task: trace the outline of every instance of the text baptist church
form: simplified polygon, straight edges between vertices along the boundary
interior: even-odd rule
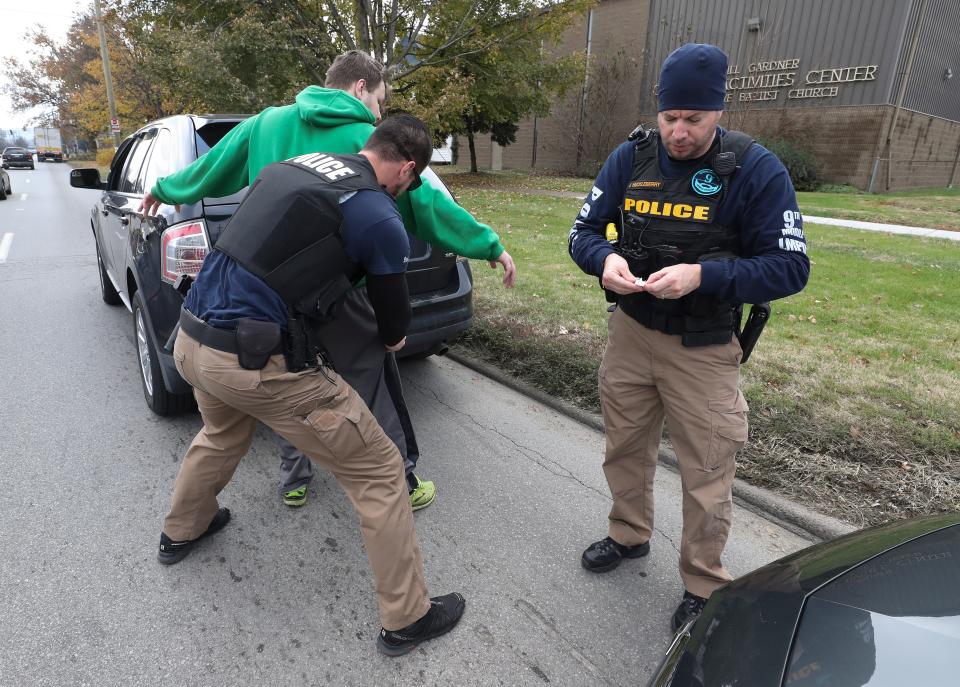
[[[532,168],[593,171],[639,122],[654,124],[656,117],[656,83],[661,62],[671,50],[688,41],[718,44],[729,56],[726,111],[722,124],[762,139],[783,138],[802,144],[818,157],[826,180],[878,191],[960,183],[960,14],[956,0],[629,0],[603,0],[581,21],[569,29],[555,52],[586,51],[589,66],[572,92],[554,103],[550,116],[522,121],[515,143],[501,148],[484,135],[475,139],[480,168]],[[467,140],[460,137],[461,161],[467,154]]]

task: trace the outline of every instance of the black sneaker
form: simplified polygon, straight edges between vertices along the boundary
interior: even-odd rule
[[[623,558],[637,558],[648,555],[650,549],[649,542],[633,546],[625,546],[618,543],[609,537],[590,545],[584,552],[581,559],[583,567],[592,572],[600,573],[612,570],[620,564]]]
[[[220,530],[229,522],[231,515],[229,509],[220,507],[207,529],[195,540],[172,541],[165,533],[161,533],[158,555],[158,561],[165,565],[172,565],[182,560],[198,541]]]
[[[461,618],[465,609],[465,598],[457,592],[442,596],[431,598],[431,608],[424,617],[402,629],[394,631],[388,631],[382,628],[377,641],[377,647],[380,652],[388,656],[398,656],[410,652],[421,643],[449,632]]]
[[[708,599],[697,596],[685,591],[681,602],[674,614],[671,621],[671,628],[674,633],[690,621],[695,619],[701,614]]]

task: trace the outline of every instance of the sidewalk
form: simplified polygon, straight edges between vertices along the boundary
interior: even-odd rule
[[[952,231],[921,227],[860,221],[854,220],[830,218],[808,215],[804,215],[803,220],[808,223],[844,227],[870,231],[917,236],[931,238],[960,241],[960,231]],[[544,189],[479,188],[482,190],[515,193],[582,200],[585,194],[567,191],[555,191]]]
[[[853,220],[829,218],[805,215],[803,219],[807,223],[846,227],[869,231],[910,235],[932,238],[960,241],[960,232],[910,226],[869,222]]]

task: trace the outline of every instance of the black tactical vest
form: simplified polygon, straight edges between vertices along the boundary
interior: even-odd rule
[[[336,304],[364,274],[361,267],[349,259],[341,233],[342,217],[339,200],[345,193],[367,189],[382,190],[370,163],[363,156],[310,153],[265,167],[217,241],[216,247],[266,283],[297,313],[322,320],[329,319]]]
[[[636,142],[632,175],[624,197],[619,251],[627,260],[634,275],[644,278],[666,266],[682,263],[694,264],[707,260],[737,259],[741,251],[738,229],[725,227],[716,222],[717,211],[725,198],[731,177],[737,168],[737,163],[754,140],[745,134],[731,131],[718,138],[698,169],[679,179],[666,179],[660,171],[658,156],[660,141],[659,132],[639,129],[630,135]],[[729,342],[739,322],[740,306],[695,292],[680,299],[658,299],[646,293],[618,296],[619,308],[648,328],[681,336],[684,346],[699,346]]]

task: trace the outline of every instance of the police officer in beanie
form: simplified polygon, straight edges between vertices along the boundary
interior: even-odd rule
[[[653,482],[664,421],[677,456],[681,475],[683,526],[679,568],[685,591],[671,622],[674,630],[699,615],[712,591],[732,579],[720,559],[731,525],[735,455],[747,439],[747,404],[738,387],[742,350],[738,337],[742,304],[759,304],[799,292],[808,281],[809,265],[801,217],[789,175],[780,160],[746,135],[718,127],[724,105],[727,57],[718,47],[691,43],[674,50],[663,63],[658,86],[658,127],[654,130],[639,128],[608,157],[571,231],[568,251],[581,269],[596,276],[617,305],[610,318],[608,344],[598,373],[606,436],[604,470],[613,498],[607,537],[589,546],[581,557],[584,568],[597,573],[613,569],[624,559],[648,555],[653,527]],[[604,233],[609,222],[617,226],[619,242],[616,246]]]
[[[402,348],[411,315],[405,277],[410,245],[394,198],[417,185],[433,151],[430,135],[421,121],[408,114],[385,119],[356,156],[309,153],[264,167],[205,261],[185,300],[173,354],[178,371],[192,385],[204,425],[191,444],[181,464],[160,539],[158,562],[168,565],[181,561],[202,539],[222,529],[230,521],[230,510],[219,507],[217,497],[250,447],[259,420],[334,475],[357,511],[378,594],[382,628],[376,644],[383,654],[398,655],[450,630],[461,617],[466,603],[459,593],[428,599],[402,457],[355,390],[327,362],[328,325],[351,288],[364,276],[382,342],[391,351]]]

